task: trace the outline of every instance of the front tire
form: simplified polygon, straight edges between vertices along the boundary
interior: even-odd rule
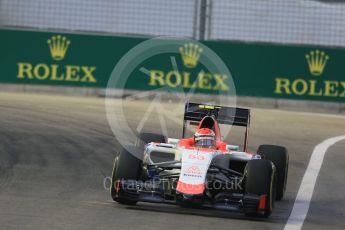
[[[275,197],[275,168],[273,164],[267,160],[262,159],[258,160],[252,160],[248,162],[245,171],[245,194],[253,194],[259,196],[266,195],[266,201],[264,210],[261,210],[261,212],[245,211],[245,214],[250,216],[257,215],[265,217],[269,217],[273,209]]]
[[[270,145],[261,145],[258,149],[258,154],[264,159],[270,160],[274,164],[276,168],[277,178],[277,191],[276,200],[282,200],[284,196],[286,190],[287,176],[288,174],[289,156],[286,148],[282,146]]]
[[[131,200],[125,198],[121,198],[116,195],[118,195],[116,189],[116,182],[119,180],[138,180],[138,179],[141,175],[141,169],[142,161],[143,160],[139,159],[124,148],[122,148],[117,156],[115,156],[113,167],[112,175],[111,192],[111,196],[113,200],[121,204],[133,205],[137,203],[137,201]]]

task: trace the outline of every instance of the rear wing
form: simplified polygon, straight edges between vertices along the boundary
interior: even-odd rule
[[[248,128],[250,124],[250,109],[231,107],[227,107],[215,105],[209,105],[197,103],[187,102],[185,105],[184,117],[183,126],[183,137],[184,139],[186,126],[188,121],[195,122],[199,122],[206,116],[214,116],[216,120],[217,120],[219,124],[224,124],[237,126],[241,126],[246,128],[244,145],[244,149],[246,149],[247,143],[248,132]]]
[[[208,105],[188,102],[185,104],[184,121],[191,121],[198,122],[202,120],[206,116],[214,116],[220,124],[227,124],[237,126],[242,126],[247,127],[250,123],[250,111],[249,109],[230,107],[225,107],[213,105]]]

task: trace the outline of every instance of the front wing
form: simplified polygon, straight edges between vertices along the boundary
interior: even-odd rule
[[[146,182],[133,180],[119,180],[114,183],[116,193],[115,198],[137,201],[155,203],[162,203],[182,205],[191,205],[201,207],[230,211],[238,211],[248,213],[260,213],[263,209],[260,203],[263,197],[252,194],[247,194],[236,192],[236,193],[227,191],[221,192],[211,198],[205,195],[194,195],[180,194],[170,185],[169,180],[161,182],[147,181]]]

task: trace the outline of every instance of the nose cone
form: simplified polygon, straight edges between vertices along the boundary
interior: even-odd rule
[[[203,183],[197,184],[193,184],[185,183],[179,180],[176,188],[177,192],[182,193],[180,194],[192,195],[196,195],[203,194],[203,193],[205,189],[205,184]],[[196,171],[195,176],[199,176],[200,175],[196,174],[197,172]],[[190,168],[192,168],[191,166]]]

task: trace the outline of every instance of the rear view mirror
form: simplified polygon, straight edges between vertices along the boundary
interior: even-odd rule
[[[226,148],[227,150],[234,151],[238,151],[239,150],[239,146],[237,145],[227,145]]]

